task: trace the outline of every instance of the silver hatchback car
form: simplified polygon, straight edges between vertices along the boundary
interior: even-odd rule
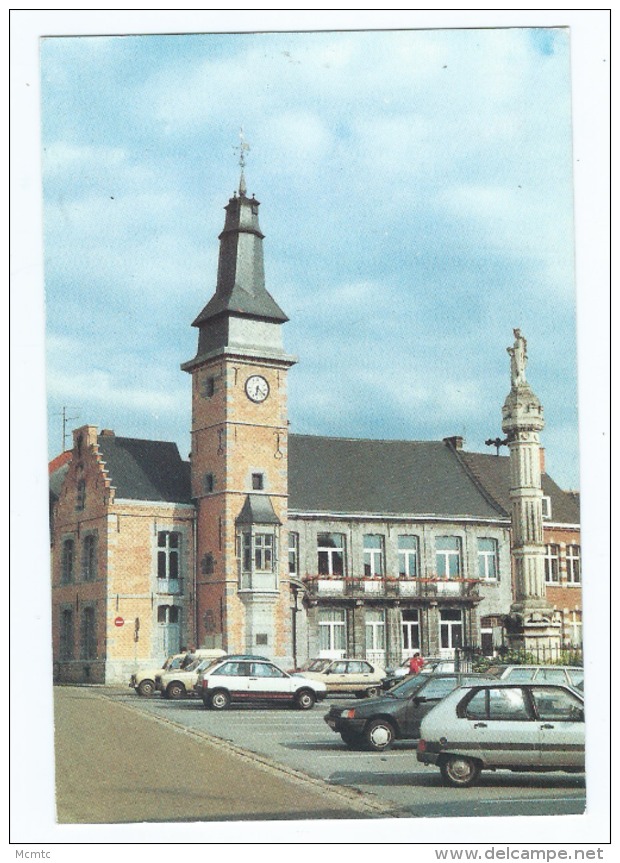
[[[585,768],[585,737],[584,704],[582,695],[568,686],[530,683],[515,684],[499,682],[459,688],[445,698],[423,719],[417,751],[418,761],[439,766],[444,783],[457,787],[467,787],[475,781],[482,769],[506,769],[516,771],[556,771],[583,772]]]

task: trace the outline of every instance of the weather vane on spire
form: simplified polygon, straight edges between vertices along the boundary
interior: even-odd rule
[[[245,154],[250,150],[250,145],[246,140],[244,134],[243,127],[240,127],[239,137],[240,139],[240,143],[238,147],[234,147],[234,150],[239,151],[239,163],[241,170],[239,189],[239,195],[245,195],[247,190],[246,189],[244,173],[244,169],[246,164]]]

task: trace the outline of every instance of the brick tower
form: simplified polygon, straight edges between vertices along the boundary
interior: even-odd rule
[[[519,329],[514,329],[515,341],[513,346],[507,349],[511,359],[511,389],[504,403],[502,429],[506,433],[510,456],[510,482],[512,549],[515,567],[515,598],[507,624],[511,647],[532,652],[542,660],[555,657],[559,649],[559,629],[553,620],[553,609],[546,597],[544,559],[540,442],[539,433],[544,427],[543,407],[526,380],[527,344]]]
[[[219,237],[220,247],[216,292],[192,324],[199,329],[197,356],[181,367],[192,375],[192,436],[191,459],[192,492],[197,508],[196,541],[196,604],[198,644],[222,647],[230,653],[257,653],[287,663],[291,662],[287,516],[288,468],[287,371],[296,361],[283,351],[282,326],[288,319],[265,288],[262,235],[258,220],[259,201],[247,195],[242,158],[239,191],[228,201],[224,228]]]

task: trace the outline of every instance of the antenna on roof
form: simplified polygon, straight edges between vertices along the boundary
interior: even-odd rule
[[[63,406],[61,413],[54,414],[54,416],[62,416],[62,448],[61,452],[66,452],[65,445],[66,439],[68,435],[67,430],[67,423],[74,420],[79,418],[79,415],[71,416],[67,416],[67,410],[71,410],[76,409],[71,407]]]

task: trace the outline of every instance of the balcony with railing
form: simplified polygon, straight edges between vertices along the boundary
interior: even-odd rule
[[[357,599],[366,597],[405,598],[419,598],[425,600],[465,600],[476,601],[480,599],[478,588],[479,580],[459,578],[450,579],[434,577],[422,578],[349,576],[307,575],[303,579],[309,596],[318,597],[352,597]]]

